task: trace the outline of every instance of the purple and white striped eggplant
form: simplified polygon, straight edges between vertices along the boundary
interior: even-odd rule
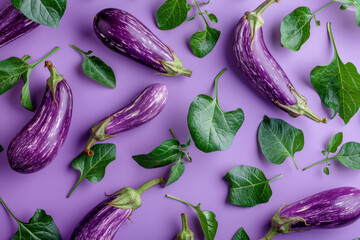
[[[293,232],[298,232],[307,231],[313,229],[326,229],[344,227],[354,222],[360,218],[360,190],[353,187],[341,187],[324,191],[289,205],[282,206],[272,218],[271,223],[272,228],[262,240],[270,240],[279,233],[285,234]]]
[[[8,160],[12,169],[21,173],[32,173],[40,170],[47,166],[56,156],[58,152],[64,143],[67,136],[70,125],[72,115],[73,99],[71,90],[65,79],[61,76],[53,66],[51,62],[46,61],[45,65],[50,70],[51,76],[47,81],[47,87],[41,103],[37,111],[34,116],[18,134],[11,141],[7,152]]]
[[[161,177],[157,179],[154,179],[144,184],[136,190],[129,187],[126,187],[108,196],[108,198],[99,204],[86,215],[81,221],[74,231],[70,239],[73,240],[112,240],[121,225],[128,219],[129,219],[132,213],[142,205],[141,196],[146,190],[155,185],[164,181]]]
[[[39,26],[39,24],[29,19],[24,15],[9,2],[0,12],[0,48],[4,46],[14,40],[24,35]]]
[[[97,36],[107,47],[116,52],[125,54],[144,64],[156,69],[161,75],[170,76],[184,75],[190,77],[192,73],[192,71],[183,67],[180,60],[170,48],[166,45],[156,36],[139,20],[129,13],[123,10],[112,8],[101,10],[95,17],[94,22],[94,29]]]
[[[243,77],[249,80],[251,85],[278,107],[287,112],[293,117],[304,115],[318,122],[326,123],[327,119],[319,117],[308,108],[306,98],[296,91],[293,85],[281,67],[276,61],[266,47],[263,36],[262,27],[264,21],[261,16],[268,6],[275,2],[279,2],[279,0],[267,0],[252,12],[246,12],[239,22],[236,28],[234,37],[233,48],[237,64]]]
[[[160,83],[156,83],[149,86],[139,95],[127,105],[118,111],[108,116],[100,122],[92,126],[90,131],[91,135],[84,149],[84,153],[89,156],[94,155],[90,148],[98,141],[102,141],[114,137],[119,133],[136,127],[150,121],[160,113],[166,105],[168,97],[168,91],[166,86]]]

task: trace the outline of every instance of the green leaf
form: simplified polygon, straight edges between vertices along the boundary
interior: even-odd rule
[[[230,186],[229,195],[228,199],[230,203],[243,207],[251,207],[255,206],[259,204],[268,202],[272,195],[272,191],[270,187],[269,182],[282,177],[282,174],[272,179],[268,180],[264,174],[260,169],[253,167],[244,165],[240,165],[231,169],[225,176],[225,179],[229,182]]]
[[[188,12],[191,8],[187,3],[186,0],[166,0],[160,7],[157,12],[156,14],[157,24],[160,30],[168,30],[173,29],[181,25],[186,20]]]
[[[204,152],[222,151],[230,147],[237,132],[240,128],[244,120],[244,113],[239,107],[237,110],[229,112],[223,112],[218,103],[217,84],[219,78],[226,69],[225,69],[215,78],[215,98],[213,99],[209,96],[201,94],[194,99],[190,106],[187,120],[190,133],[197,148]]]
[[[28,69],[22,76],[24,81],[24,85],[22,89],[21,99],[21,103],[23,107],[31,111],[33,111],[35,110],[32,104],[29,87],[29,77],[32,70],[32,68],[28,68]]]
[[[220,36],[220,31],[214,28],[212,28],[207,25],[205,30],[199,31],[192,35],[190,42],[190,45],[193,52],[197,57],[202,58],[204,57],[211,52],[216,45],[218,40]]]
[[[116,80],[115,75],[111,67],[107,65],[104,61],[99,58],[95,56],[88,56],[93,52],[91,51],[85,52],[73,45],[70,45],[71,47],[79,52],[84,56],[84,60],[82,64],[83,69],[86,75],[96,81],[110,88],[115,88],[116,86]]]
[[[241,227],[236,233],[233,239],[234,240],[250,240],[250,239],[245,230]]]
[[[329,175],[330,171],[329,173],[329,168],[328,167],[324,167],[323,172],[327,175]]]
[[[181,152],[180,145],[179,141],[178,141],[174,139],[170,139],[165,141],[148,154],[144,154],[132,156],[133,159],[141,166],[148,169],[153,168],[157,168],[165,166],[170,164],[178,160],[181,156]]]
[[[192,9],[193,5],[192,4],[188,4],[186,5],[187,11],[190,11]]]
[[[209,20],[215,23],[219,22],[218,21],[218,18],[212,13],[210,14],[208,14],[208,16]]]
[[[345,5],[354,5],[356,10],[356,22],[359,27],[360,25],[360,0],[337,0],[337,2],[346,3],[341,6],[341,8],[342,10],[347,9],[348,6]]]
[[[340,151],[336,157],[332,157],[338,159],[343,165],[349,168],[354,169],[360,170],[360,143],[354,142],[348,142],[343,145]]]
[[[270,162],[274,164],[282,164],[289,155],[293,160],[296,168],[298,168],[296,163],[294,157],[295,152],[301,151],[304,146],[304,135],[302,131],[298,129],[284,121],[280,119],[271,119],[264,115],[264,119],[260,124],[258,132],[258,139],[261,150],[266,159]]]
[[[341,132],[339,132],[335,134],[330,140],[327,146],[327,151],[329,152],[334,153],[338,150],[337,149],[341,144],[343,140],[343,133]]]
[[[65,11],[67,3],[67,0],[11,0],[13,6],[21,11],[25,16],[33,21],[43,25],[46,25],[55,28],[57,28],[60,21]]]
[[[340,10],[347,10],[349,6],[348,4],[343,4],[340,6]]]
[[[282,20],[280,29],[281,35],[281,44],[287,48],[294,51],[298,51],[301,47],[308,39],[310,35],[310,22],[314,16],[308,7],[298,7],[292,12],[288,15]]]
[[[26,62],[19,58],[13,57],[11,57],[0,62],[0,95],[1,95],[11,89],[19,82],[21,75],[27,71],[29,67],[29,66]]]
[[[323,150],[322,152],[321,150],[321,152],[325,157],[327,152]]]
[[[4,149],[1,144],[0,146],[0,151],[1,153]]]
[[[74,187],[67,196],[69,197],[76,188],[81,182],[85,178],[89,180],[90,182],[97,183],[101,181],[105,175],[105,172],[107,165],[116,159],[116,146],[113,144],[96,144],[91,148],[95,155],[89,156],[82,153],[73,160],[72,166],[75,170],[79,170],[81,174],[78,181]]]
[[[175,182],[183,175],[185,168],[184,161],[182,159],[178,159],[180,160],[177,160],[176,164],[173,165],[171,169],[171,173],[168,180],[166,184],[166,186],[168,186]]]
[[[332,33],[330,23],[328,23],[328,30],[334,49],[334,56],[329,65],[323,66],[318,66],[313,69],[310,76],[312,85],[316,90],[325,106],[334,110],[334,116],[338,113],[346,125],[352,117],[353,117],[360,107],[360,76],[354,64],[350,63],[343,63],[338,54]]]

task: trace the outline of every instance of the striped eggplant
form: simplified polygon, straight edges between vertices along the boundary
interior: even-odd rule
[[[156,36],[139,20],[129,13],[123,10],[112,8],[101,10],[95,17],[94,22],[94,28],[96,35],[107,47],[116,52],[125,54],[144,64],[156,69],[161,75],[170,76],[184,75],[190,77],[192,73],[192,71],[183,67],[180,60],[170,48],[166,45]]]
[[[271,239],[279,233],[285,234],[293,232],[298,232],[307,231],[313,229],[327,229],[343,227],[353,223],[360,218],[360,190],[353,187],[341,187],[324,191],[289,205],[282,206],[272,218],[271,223],[272,228],[262,240],[267,240]]]
[[[12,169],[21,173],[32,173],[41,170],[53,160],[64,143],[67,136],[71,121],[73,104],[73,99],[71,90],[65,79],[60,75],[50,61],[46,61],[45,66],[49,69],[51,76],[47,81],[47,87],[43,99],[34,116],[18,134],[11,141],[7,152],[8,160]]]
[[[145,123],[151,120],[161,112],[167,103],[168,95],[167,87],[163,84],[157,83],[149,86],[130,103],[118,111],[108,116],[98,123],[93,125],[90,131],[91,135],[85,147],[84,153],[92,157],[93,153],[90,148],[98,141],[102,141],[114,137],[119,133],[136,127]]]
[[[39,24],[29,19],[24,15],[9,2],[5,6],[0,12],[0,48],[4,46],[14,40],[24,35],[39,26]]]
[[[161,177],[157,179],[154,179],[144,184],[136,190],[129,187],[126,187],[108,196],[108,198],[99,204],[93,209],[83,218],[74,231],[70,239],[73,240],[112,240],[121,225],[128,219],[129,219],[133,212],[141,206],[141,196],[146,190],[155,185],[164,181]]]
[[[248,79],[251,85],[278,107],[287,112],[293,117],[297,117],[303,115],[318,122],[326,123],[327,119],[319,117],[308,108],[306,98],[296,91],[293,85],[281,67],[276,61],[266,47],[263,36],[262,27],[264,21],[261,16],[268,6],[275,2],[279,2],[281,0],[267,0],[252,12],[246,12],[237,25],[235,32],[233,44],[233,50],[237,64],[243,77]]]

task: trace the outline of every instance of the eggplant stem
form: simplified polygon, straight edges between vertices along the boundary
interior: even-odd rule
[[[17,222],[21,222],[11,211],[5,203],[1,197],[0,198],[0,202],[7,211]]]
[[[188,224],[188,222],[187,215],[184,213],[181,214],[182,220],[182,222],[183,230],[188,231],[190,230]]]
[[[93,145],[97,142],[97,139],[95,137],[91,136],[90,137],[87,142],[84,149],[84,154],[88,156],[93,156],[94,154],[94,153],[91,149]]]
[[[267,232],[266,236],[259,240],[271,240],[273,238],[279,233],[276,228],[272,227],[268,233]]]
[[[162,178],[156,178],[158,179],[154,179],[147,182],[142,185],[136,190],[139,194],[140,195],[141,195],[147,190],[153,186],[160,183],[164,182],[164,179]]]

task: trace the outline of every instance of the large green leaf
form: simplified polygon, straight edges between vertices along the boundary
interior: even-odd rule
[[[19,82],[21,75],[27,71],[30,66],[24,61],[22,59],[14,57],[11,57],[0,62],[0,95],[1,95],[6,92],[12,88]]]
[[[160,7],[157,12],[156,14],[157,24],[160,30],[168,30],[173,29],[177,27],[183,23],[186,20],[188,12],[187,1],[185,0],[166,0]]]
[[[282,164],[289,155],[292,158],[297,168],[294,158],[295,152],[302,151],[304,144],[304,136],[301,130],[296,128],[284,121],[280,119],[271,119],[264,115],[264,119],[260,124],[258,132],[258,139],[261,150],[266,159],[270,162],[276,164]]]
[[[212,28],[208,25],[206,23],[206,27],[204,30],[196,32],[197,33],[193,34],[190,40],[190,45],[193,52],[197,57],[202,58],[204,57],[211,52],[216,45],[221,33],[220,31],[214,28]]]
[[[241,227],[236,233],[233,239],[231,240],[250,240],[250,239],[245,230]]]
[[[332,157],[338,159],[342,164],[349,168],[360,170],[360,143],[354,142],[349,142],[347,143],[346,143],[342,146],[340,151],[336,157]]]

